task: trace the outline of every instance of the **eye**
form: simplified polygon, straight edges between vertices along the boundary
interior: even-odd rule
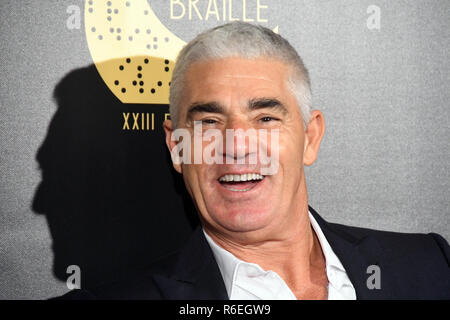
[[[262,117],[260,120],[260,121],[265,122],[269,122],[275,120],[279,120],[275,118],[270,116],[264,116],[266,117]]]
[[[215,124],[217,121],[213,119],[205,119],[201,121],[203,122],[201,123],[208,124]]]

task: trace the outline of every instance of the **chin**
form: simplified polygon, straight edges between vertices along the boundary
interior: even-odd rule
[[[237,208],[228,208],[225,210],[222,209],[217,211],[209,211],[213,213],[209,214],[216,224],[220,225],[220,227],[228,231],[237,232],[247,232],[259,230],[265,228],[273,219],[273,214],[261,208],[244,208],[241,207]]]

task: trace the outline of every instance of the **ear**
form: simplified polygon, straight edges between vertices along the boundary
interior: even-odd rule
[[[172,121],[170,120],[166,120],[163,122],[163,126],[165,133],[166,137],[165,138],[166,146],[168,147],[169,151],[170,153],[177,144],[177,141],[173,141],[172,139],[172,135],[174,130]],[[181,164],[177,164],[172,162],[174,168],[177,172],[182,173],[182,168]]]
[[[325,124],[323,114],[318,110],[312,110],[311,118],[307,126],[305,133],[305,141],[303,159],[304,165],[309,166],[313,164],[317,158],[318,153],[321,141],[325,131]]]

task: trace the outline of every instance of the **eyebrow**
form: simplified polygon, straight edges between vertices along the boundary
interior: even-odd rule
[[[193,114],[198,113],[224,113],[224,108],[219,104],[215,102],[200,103],[196,102],[198,103],[194,103],[189,107],[188,112],[188,117],[192,117]]]
[[[287,107],[283,105],[278,99],[274,98],[259,98],[255,99],[251,99],[248,104],[248,108],[251,110],[255,110],[267,108],[279,109],[284,114],[288,113]]]
[[[249,101],[247,106],[249,110],[255,110],[267,108],[278,109],[284,114],[289,113],[287,109],[278,99],[274,98],[257,98],[249,100]],[[195,102],[189,106],[187,113],[188,118],[192,118],[193,115],[197,113],[217,113],[221,114],[225,113],[224,109],[222,105],[216,102]]]

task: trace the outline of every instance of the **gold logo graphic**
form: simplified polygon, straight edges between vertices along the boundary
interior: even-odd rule
[[[87,0],[85,7],[85,29],[88,46],[93,60],[99,73],[108,87],[122,103],[141,103],[168,104],[170,81],[175,58],[185,43],[164,26],[154,13],[147,0],[109,1]]]

